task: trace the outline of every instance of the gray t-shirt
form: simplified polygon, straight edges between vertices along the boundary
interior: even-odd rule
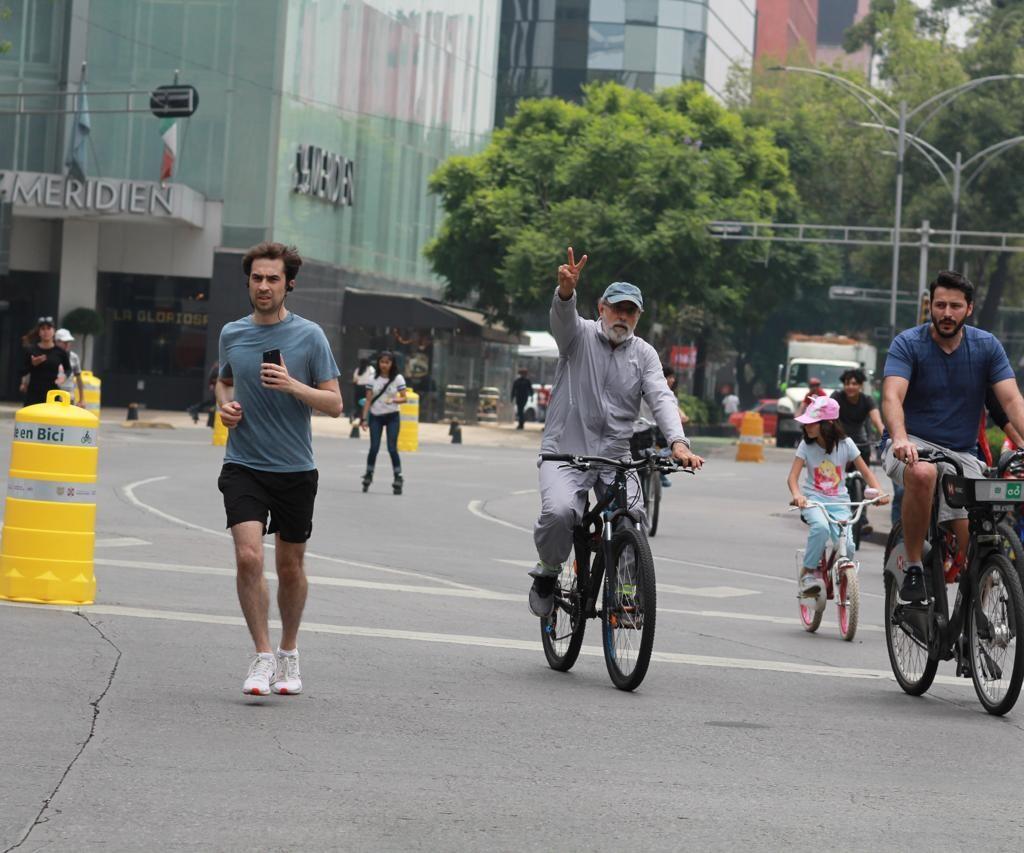
[[[801,488],[802,493],[809,498],[824,502],[831,500],[849,501],[849,495],[845,482],[846,465],[860,457],[860,450],[850,438],[845,438],[833,448],[832,453],[826,453],[824,448],[815,441],[809,443],[805,440],[801,441],[797,449],[796,456],[805,462],[805,474]]]
[[[230,431],[224,461],[243,465],[257,470],[275,472],[297,472],[314,470],[311,431],[311,409],[292,395],[263,387],[259,376],[263,351],[279,349],[289,374],[299,381],[312,387],[338,377],[339,371],[324,332],[318,325],[290,312],[282,322],[270,325],[256,325],[250,315],[225,325],[220,334],[219,347],[220,378],[234,381],[234,399],[241,404],[243,417],[239,425]]]

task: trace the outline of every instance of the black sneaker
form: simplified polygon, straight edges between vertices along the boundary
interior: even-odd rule
[[[912,565],[906,568],[902,585],[898,597],[901,603],[908,604],[921,604],[925,602],[927,597],[923,568],[919,565]]]
[[[554,610],[555,600],[555,591],[557,584],[557,578],[553,576],[535,577],[529,593],[529,608],[534,615],[540,618],[550,617]]]

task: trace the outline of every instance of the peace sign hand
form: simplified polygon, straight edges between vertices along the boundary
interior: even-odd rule
[[[575,260],[573,249],[568,247],[568,263],[560,265],[558,271],[558,288],[560,297],[567,300],[571,297],[577,286],[580,274],[587,261],[588,257],[585,253],[577,264]]]

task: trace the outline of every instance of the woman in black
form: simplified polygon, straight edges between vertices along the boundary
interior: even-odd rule
[[[54,343],[55,331],[53,317],[48,316],[39,318],[35,327],[21,339],[26,348],[22,375],[21,390],[25,395],[25,406],[45,402],[47,393],[51,390],[59,390],[56,380],[59,368],[63,367],[65,375],[71,375],[72,370],[68,352]]]

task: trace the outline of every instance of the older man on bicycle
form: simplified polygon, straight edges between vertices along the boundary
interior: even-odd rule
[[[541,452],[629,458],[630,439],[642,399],[648,403],[676,461],[700,469],[704,460],[691,452],[681,425],[677,400],[669,389],[655,348],[633,334],[644,304],[640,288],[625,282],[609,284],[599,303],[600,320],[584,320],[577,312],[576,288],[587,254],[576,263],[572,247],[568,248],[568,262],[558,268],[558,284],[550,312],[551,331],[557,343],[560,358],[549,402]],[[555,586],[563,563],[572,551],[574,526],[582,516],[588,490],[611,482],[611,473],[582,472],[551,462],[539,463],[541,510],[533,532],[540,561],[530,574],[534,579],[529,598],[530,609],[537,617],[548,617],[553,610]],[[637,502],[639,487],[635,478],[631,478],[629,498]]]
[[[964,324],[973,312],[973,284],[960,273],[945,271],[930,284],[930,322],[902,332],[891,344],[884,370],[882,409],[889,439],[883,453],[883,467],[894,482],[905,487],[902,505],[902,523],[908,563],[899,597],[906,604],[920,604],[927,599],[921,558],[939,473],[935,464],[919,461],[920,450],[941,450],[960,459],[967,477],[982,478],[984,469],[974,452],[978,438],[978,424],[990,386],[1016,430],[1024,429],[1024,404],[1003,346],[992,334]],[[966,510],[951,508],[940,491],[937,521],[957,535],[958,561],[964,562],[969,535]],[[948,463],[939,465],[943,474],[952,472]]]

